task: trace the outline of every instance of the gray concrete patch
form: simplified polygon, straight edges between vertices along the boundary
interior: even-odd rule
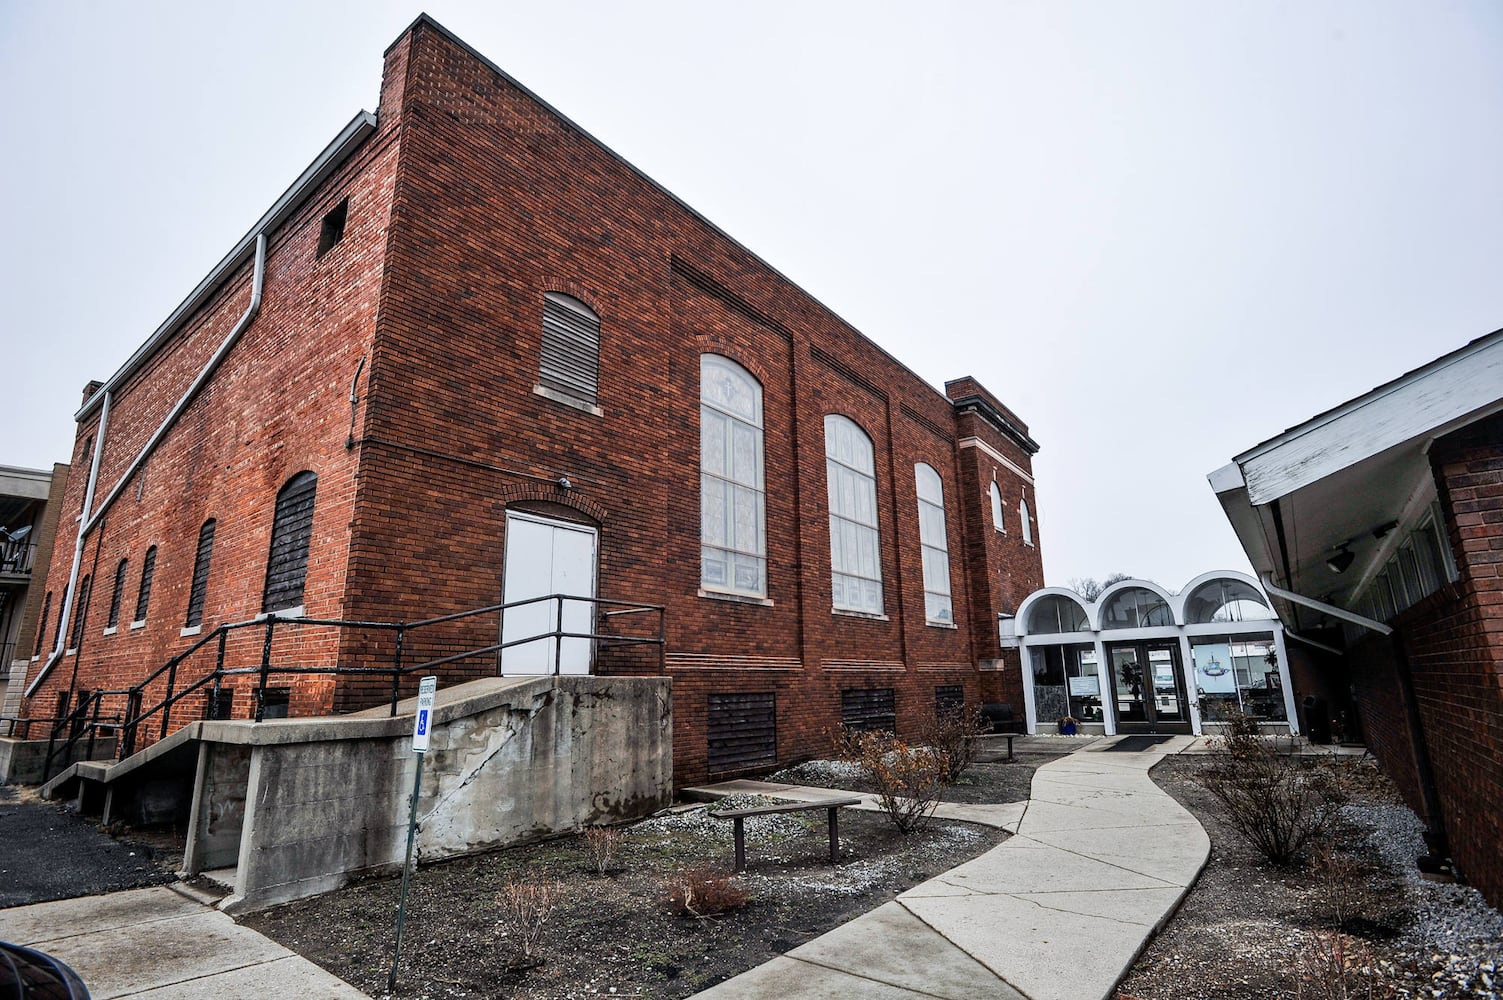
[[[68,963],[81,977],[97,1000],[126,997],[148,997],[158,1000],[212,997],[216,1000],[272,996],[359,1000],[365,995],[297,955],[217,911],[162,887],[40,904],[0,911],[0,938],[38,947]]]
[[[992,851],[903,893],[898,899],[702,995],[717,1000],[775,997],[988,997],[1039,1000],[1106,1000],[1154,931],[1171,915],[1209,857],[1209,840],[1197,822],[1148,778],[1147,771],[1168,753],[1182,751],[1192,741],[1180,737],[1147,751],[1104,755],[1098,751],[1109,741],[1093,740],[1076,753],[1042,765],[1035,773],[1031,799],[1016,822],[1017,834]]]
[[[51,802],[22,802],[16,788],[0,785],[0,843],[5,845],[0,855],[0,907],[21,905],[173,881],[174,876],[155,865],[150,848],[119,842],[67,808]]]

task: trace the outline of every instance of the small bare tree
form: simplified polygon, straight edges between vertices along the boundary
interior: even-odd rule
[[[840,739],[840,751],[843,757],[856,763],[862,770],[876,793],[880,807],[897,829],[904,834],[923,828],[929,821],[940,799],[950,768],[948,757],[942,750],[928,747],[911,747],[886,731],[851,732],[847,729]]]
[[[1336,824],[1345,796],[1323,770],[1306,767],[1290,757],[1280,754],[1268,739],[1259,735],[1256,723],[1237,713],[1231,714],[1223,737],[1212,742],[1213,750],[1197,780],[1217,799],[1233,828],[1275,865],[1291,866]]]
[[[504,936],[514,941],[525,962],[535,963],[544,928],[563,892],[561,882],[526,882],[511,878],[498,893],[497,900],[499,917],[498,926]]]
[[[584,845],[592,868],[600,875],[605,875],[625,838],[624,834],[619,828],[596,826],[585,830],[583,834]]]
[[[925,727],[922,737],[925,743],[943,752],[947,760],[946,783],[954,784],[975,761],[978,745],[976,737],[988,732],[990,727],[978,705],[965,706],[961,705],[937,712],[934,720]]]

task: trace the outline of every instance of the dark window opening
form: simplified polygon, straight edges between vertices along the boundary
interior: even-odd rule
[[[267,613],[302,605],[311,537],[317,481],[317,475],[310,471],[303,471],[292,477],[279,492],[276,502],[266,576],[262,611]]]
[[[216,524],[215,520],[211,519],[203,524],[198,541],[185,626],[190,628],[200,626],[202,622],[214,535]]]
[[[320,258],[343,239],[348,211],[348,198],[346,198],[326,214],[322,221],[317,252],[317,257]]]
[[[113,629],[118,626],[119,615],[128,568],[128,563],[126,559],[122,559],[118,564],[107,622],[107,628]]]
[[[846,689],[842,691],[842,724],[846,729],[856,731],[877,731],[896,732],[895,690],[891,688],[879,689]]]
[[[142,574],[133,622],[142,622],[146,620],[148,611],[157,552],[156,546],[152,546],[147,551],[143,560]]]
[[[597,314],[582,302],[562,294],[550,292],[545,294],[541,350],[540,383],[543,388],[561,393],[592,406],[597,402],[599,354],[600,320]]]
[[[49,622],[53,592],[47,592],[44,599],[44,604],[40,620],[37,629],[33,657],[40,657],[44,646],[46,633]]]
[[[261,720],[289,718],[290,694],[290,687],[266,688],[261,696]]]
[[[70,635],[69,648],[75,650],[79,648],[85,621],[87,605],[89,600],[91,589],[91,576],[85,575],[79,587],[74,610],[72,629]]]
[[[935,687],[936,716],[942,718],[964,710],[964,687],[960,685],[943,685]]]
[[[230,720],[233,716],[232,710],[235,693],[234,689],[222,688],[210,690],[207,696],[204,719],[214,721]]]
[[[708,695],[708,770],[714,774],[776,763],[776,725],[775,694],[771,692],[752,693],[712,693]]]

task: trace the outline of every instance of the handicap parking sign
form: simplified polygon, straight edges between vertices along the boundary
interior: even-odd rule
[[[423,677],[420,684],[413,736],[413,751],[420,754],[428,751],[430,739],[430,722],[436,694],[436,676]]]

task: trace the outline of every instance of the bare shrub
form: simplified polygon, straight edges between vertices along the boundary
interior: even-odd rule
[[[974,762],[979,745],[975,738],[990,731],[990,725],[983,716],[979,705],[954,707],[937,713],[933,721],[927,725],[922,735],[925,743],[943,752],[947,760],[945,781],[953,785]]]
[[[854,732],[845,730],[841,739],[841,754],[859,765],[876,793],[880,807],[900,832],[906,834],[923,828],[932,816],[946,782],[950,770],[948,756],[941,750],[928,747],[911,747],[885,731]]]
[[[1256,724],[1243,719],[1230,718],[1226,735],[1212,742],[1213,752],[1196,780],[1219,802],[1232,826],[1270,861],[1281,866],[1293,865],[1311,844],[1334,828],[1344,796],[1321,768],[1304,766],[1295,759],[1279,754],[1268,739],[1257,735]]]
[[[1298,956],[1296,1000],[1388,1000],[1399,995],[1390,977],[1381,966],[1370,947],[1362,940],[1335,930],[1319,930],[1312,933],[1307,943]]]
[[[625,839],[624,831],[613,827],[595,826],[585,830],[583,834],[584,845],[591,866],[599,875],[605,875]]]
[[[514,941],[525,960],[532,960],[536,958],[544,927],[563,892],[563,885],[558,882],[526,882],[511,878],[497,894],[499,916],[498,925],[504,936]]]
[[[703,868],[692,868],[683,872],[668,883],[668,901],[671,909],[682,915],[705,919],[721,915],[740,908],[750,902],[750,894],[734,876],[724,872]]]

